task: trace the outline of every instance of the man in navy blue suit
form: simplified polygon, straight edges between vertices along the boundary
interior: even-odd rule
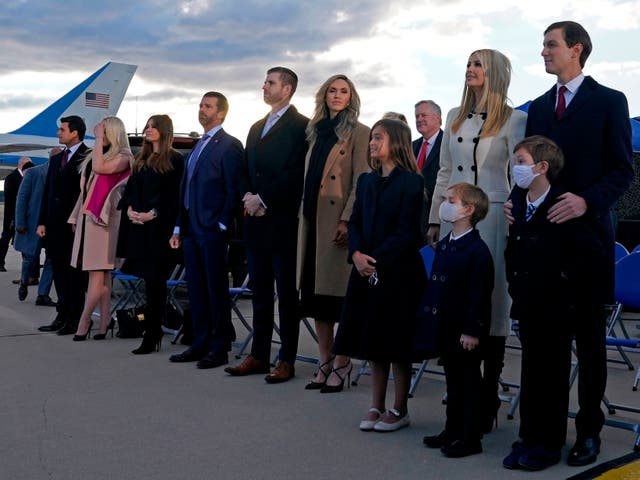
[[[243,147],[239,140],[225,132],[222,128],[228,109],[228,102],[225,96],[218,92],[206,92],[199,105],[199,121],[203,127],[204,134],[189,156],[181,183],[180,196],[180,211],[176,228],[170,242],[173,249],[183,244],[189,302],[192,314],[194,338],[190,348],[183,352],[170,357],[170,361],[178,363],[198,361],[197,367],[201,369],[214,368],[228,363],[228,353],[235,338],[235,332],[231,320],[227,268],[228,232],[236,205],[240,200],[237,188],[237,170],[243,154]]]
[[[279,306],[279,325],[281,345],[278,362],[275,369],[264,378],[269,383],[285,382],[294,376],[294,364],[297,353],[299,330],[298,302],[295,278],[298,211],[302,195],[305,157],[307,149],[305,130],[309,120],[298,112],[289,102],[297,87],[297,75],[286,67],[274,67],[268,71],[263,87],[264,102],[271,106],[271,113],[254,124],[248,134],[245,153],[240,171],[240,189],[246,212],[244,234],[249,269],[250,285],[253,291],[253,337],[251,354],[239,365],[225,368],[226,373],[237,376],[269,372],[269,364],[274,317],[274,280],[277,287]]]
[[[584,76],[582,70],[592,47],[588,32],[580,25],[569,20],[551,24],[545,31],[542,51],[546,72],[557,76],[557,84],[544,94],[533,101],[529,108],[526,135],[543,135],[554,140],[562,150],[565,158],[565,165],[556,183],[564,193],[549,210],[548,217],[551,222],[561,223],[582,216],[587,225],[591,238],[585,240],[585,245],[594,244],[601,246],[584,258],[585,270],[571,290],[575,300],[574,314],[562,328],[570,328],[569,333],[575,337],[579,367],[578,387],[579,411],[576,418],[577,440],[569,452],[568,465],[581,466],[594,462],[600,450],[600,432],[604,423],[604,415],[599,405],[605,392],[607,374],[605,337],[606,333],[606,318],[605,305],[613,300],[614,264],[614,231],[610,209],[616,201],[628,188],[633,178],[631,136],[628,107],[624,94],[601,85],[589,76]],[[506,202],[504,211],[510,219],[510,202]]]
[[[415,104],[415,115],[416,129],[423,136],[412,142],[413,152],[417,162],[418,170],[422,175],[424,180],[424,208],[421,217],[421,231],[424,243],[426,244],[428,227],[429,214],[439,166],[439,157],[443,134],[442,127],[441,109],[433,100],[421,100]]]

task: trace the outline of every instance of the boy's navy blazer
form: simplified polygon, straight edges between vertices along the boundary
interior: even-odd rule
[[[237,182],[238,169],[243,153],[243,147],[239,140],[220,129],[209,141],[198,157],[191,179],[188,212],[184,208],[184,200],[186,182],[188,177],[188,160],[185,164],[180,190],[180,211],[177,222],[180,227],[188,213],[189,216],[188,228],[191,232],[180,232],[200,235],[219,231],[219,222],[229,228],[231,225],[234,209],[239,201]]]

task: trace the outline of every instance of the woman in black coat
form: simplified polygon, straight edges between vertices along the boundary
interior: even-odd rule
[[[162,325],[166,302],[166,281],[177,260],[169,244],[169,240],[173,232],[178,211],[180,181],[184,168],[182,155],[171,147],[173,136],[173,127],[171,119],[166,115],[154,115],[149,118],[144,130],[145,139],[142,149],[138,154],[123,199],[123,210],[127,216],[123,221],[118,247],[118,256],[126,258],[121,271],[144,278],[146,291],[147,303],[145,314],[145,330],[141,346],[131,352],[135,354],[147,354],[159,349],[161,338],[163,334]]]
[[[361,175],[358,181],[353,212],[348,225],[348,259],[354,265],[349,282],[342,316],[335,343],[335,353],[371,361],[373,389],[372,407],[360,425],[361,430],[393,431],[409,425],[407,406],[411,366],[411,340],[419,297],[426,280],[424,267],[419,251],[421,239],[420,222],[423,200],[423,178],[417,173],[408,126],[397,120],[385,119],[376,122],[371,131],[369,164],[373,172]],[[385,399],[390,365],[394,366],[395,406],[385,415]]]

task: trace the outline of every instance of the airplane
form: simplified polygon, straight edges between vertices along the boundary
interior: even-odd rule
[[[138,65],[109,62],[29,121],[19,128],[6,134],[0,134],[0,169],[15,168],[19,159],[24,156],[30,157],[35,164],[43,163],[48,160],[48,153],[51,148],[60,146],[56,134],[60,118],[69,115],[77,115],[83,118],[87,126],[87,134],[84,139],[93,140],[92,134],[95,124],[107,116],[116,115]]]

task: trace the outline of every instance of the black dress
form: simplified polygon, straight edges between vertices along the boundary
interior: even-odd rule
[[[373,285],[367,277],[361,277],[354,266],[350,277],[340,324],[336,336],[334,353],[381,362],[411,362],[411,340],[414,329],[418,302],[426,280],[425,270],[419,251],[421,239],[420,225],[423,197],[423,181],[420,175],[396,167],[386,178],[378,172],[363,174],[358,180],[355,203],[349,225],[349,262],[356,250],[373,257],[377,261],[378,284]]]
[[[117,256],[126,259],[121,271],[141,277],[159,276],[166,279],[179,259],[175,251],[170,248],[169,241],[176,223],[179,199],[179,188],[185,162],[180,152],[173,152],[171,158],[173,169],[166,173],[161,173],[147,167],[133,171],[128,181],[121,204],[122,212],[122,220],[118,242]],[[147,212],[154,208],[158,211],[158,217],[141,225],[131,223],[126,215],[129,205],[136,212]]]

